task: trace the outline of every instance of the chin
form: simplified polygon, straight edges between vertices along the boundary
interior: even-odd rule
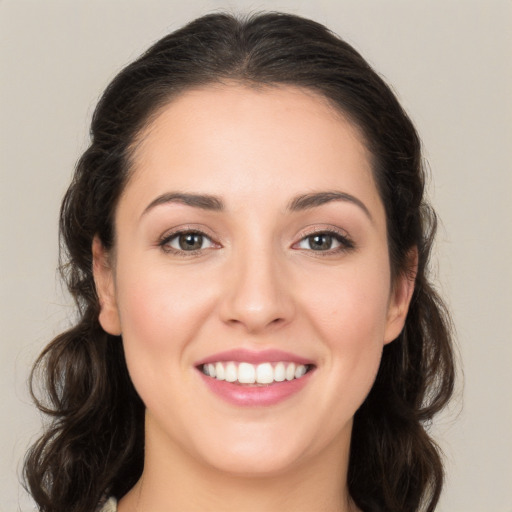
[[[295,430],[295,435],[290,435],[290,427],[283,433],[282,429],[274,425],[240,425],[237,432],[227,429],[222,436],[213,436],[208,439],[204,438],[196,447],[196,455],[211,467],[234,476],[260,478],[278,476],[292,471],[321,449],[310,434],[299,429]]]
[[[276,453],[271,456],[261,455],[252,451],[245,453],[241,453],[225,454],[225,457],[221,460],[212,461],[211,464],[217,471],[228,474],[234,477],[247,478],[268,478],[275,477],[293,471],[294,467],[298,466],[300,458],[293,454]]]

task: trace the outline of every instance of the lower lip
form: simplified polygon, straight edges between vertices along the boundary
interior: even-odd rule
[[[242,385],[220,380],[207,376],[199,370],[198,370],[204,382],[210,390],[222,399],[234,405],[242,407],[259,407],[275,405],[291,397],[303,389],[309,381],[314,370],[311,370],[300,378],[289,381],[278,382],[268,385],[250,386],[252,385]]]

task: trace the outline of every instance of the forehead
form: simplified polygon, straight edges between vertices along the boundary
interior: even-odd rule
[[[126,189],[137,189],[147,202],[152,194],[162,193],[163,189],[199,192],[237,197],[241,201],[252,202],[258,198],[279,191],[290,194],[343,188],[346,192],[374,201],[377,194],[371,167],[371,158],[358,128],[319,94],[298,87],[278,86],[250,87],[238,84],[225,85],[214,85],[185,92],[160,109],[139,136],[132,160],[132,176]]]

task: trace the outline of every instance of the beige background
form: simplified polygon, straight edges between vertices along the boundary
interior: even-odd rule
[[[311,17],[325,23],[349,41],[388,79],[416,123],[424,141],[433,176],[431,195],[442,219],[435,270],[441,290],[447,297],[454,313],[466,381],[463,396],[438,423],[435,430],[447,456],[448,482],[439,512],[512,512],[512,503],[512,203],[512,142],[511,61],[512,1],[501,0],[345,0],[288,1],[78,0],[0,0],[0,264],[1,280],[0,313],[0,393],[3,417],[0,423],[0,512],[32,510],[31,503],[20,487],[16,476],[25,447],[38,431],[40,419],[29,401],[26,384],[29,366],[44,344],[64,326],[72,312],[56,278],[57,244],[57,215],[60,201],[79,153],[86,147],[88,121],[98,96],[116,72],[159,37],[194,17],[221,7],[243,12],[266,9],[285,10]]]

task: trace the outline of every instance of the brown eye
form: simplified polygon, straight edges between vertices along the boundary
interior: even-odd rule
[[[161,246],[168,251],[185,252],[195,252],[211,248],[215,245],[209,237],[200,232],[190,231],[185,231],[173,234],[161,242]]]
[[[311,234],[301,239],[295,247],[301,249],[310,251],[332,253],[353,249],[355,244],[347,237],[336,232],[324,231],[326,232],[319,232]]]
[[[187,233],[179,235],[178,240],[178,244],[180,249],[185,251],[198,250],[202,248],[203,242],[203,235],[196,233]]]
[[[321,234],[317,234],[309,236],[306,239],[310,249],[318,251],[322,251],[331,249],[333,245],[333,236],[328,234],[323,233]]]

